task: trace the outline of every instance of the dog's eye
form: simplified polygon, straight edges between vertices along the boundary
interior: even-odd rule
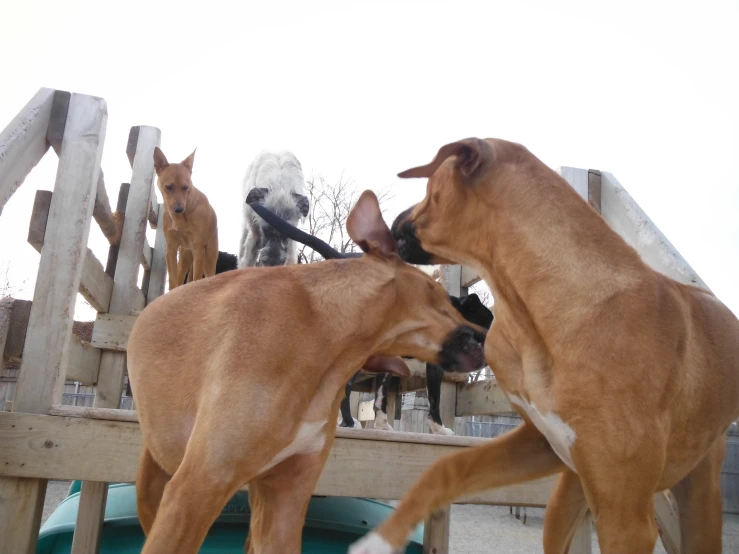
[[[171,185],[166,185],[165,188],[166,190],[171,191],[174,189],[174,185],[170,184]]]
[[[183,188],[182,186],[182,191],[185,192],[190,188],[188,186],[184,186]]]

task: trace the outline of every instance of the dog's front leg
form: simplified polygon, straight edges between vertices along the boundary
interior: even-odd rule
[[[177,259],[178,245],[173,241],[168,238],[166,240],[166,247],[165,252],[169,284],[169,291],[177,287],[179,283],[178,276],[178,263]]]
[[[193,282],[204,278],[205,256],[205,248],[195,248],[192,252]]]
[[[415,526],[434,511],[465,495],[496,487],[515,484],[543,477],[561,471],[566,467],[552,449],[544,436],[529,423],[523,425],[482,445],[466,449],[462,452],[442,457],[425,472],[405,495],[401,503],[387,520],[371,533],[350,548],[350,554],[391,554],[402,549]]]

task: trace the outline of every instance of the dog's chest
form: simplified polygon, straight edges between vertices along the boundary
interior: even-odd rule
[[[577,472],[574,465],[571,454],[571,448],[576,439],[576,435],[574,431],[567,423],[563,421],[559,415],[553,412],[543,413],[538,410],[535,404],[527,402],[525,399],[513,394],[509,394],[508,397],[511,403],[522,409],[537,428],[545,437],[554,451],[563,462],[573,471]]]

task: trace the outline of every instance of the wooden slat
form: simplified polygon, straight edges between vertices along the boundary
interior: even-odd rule
[[[567,554],[591,554],[592,550],[592,517],[588,511],[588,513],[576,531]]]
[[[1,413],[0,420],[0,474],[51,479],[74,479],[107,482],[134,482],[142,440],[138,424],[78,418],[10,413]],[[485,439],[478,439],[347,429],[337,429],[337,438],[315,493],[321,495],[367,497],[397,500],[431,463],[443,455],[455,452],[469,444],[481,444]],[[479,493],[461,500],[465,502],[481,504],[544,506],[555,483],[553,477],[529,483]],[[378,479],[377,467],[393,467],[393,479]],[[365,438],[372,433],[373,439]]]
[[[154,177],[153,156],[154,148],[160,144],[160,130],[152,127],[140,126],[131,129],[127,151],[130,160],[133,151],[131,186],[128,195],[123,228],[114,279],[114,283],[109,310],[110,314],[129,314],[141,306],[140,296],[136,293],[141,252],[143,251],[148,212]],[[95,407],[119,407],[125,369],[125,355],[113,352],[103,352],[96,391]]]
[[[7,359],[15,361],[19,361],[22,359],[23,351],[25,345],[26,335],[32,305],[32,301],[15,299],[10,301],[12,302],[12,308],[4,350],[2,352]]]
[[[475,284],[482,280],[477,271],[472,268],[468,266],[462,266],[461,273],[461,285],[464,287],[470,287]]]
[[[597,170],[588,170],[588,201],[590,205],[600,213],[601,211],[601,173]]]
[[[105,273],[112,278],[114,277],[117,263],[119,248],[119,244],[115,244],[109,246],[108,256],[105,269]],[[116,213],[125,214],[127,201],[130,185],[127,183],[122,183],[119,189],[116,207]],[[125,219],[125,215],[121,216]]]
[[[107,312],[112,292],[113,281],[103,270],[102,265],[91,250],[87,247],[79,292],[99,312]],[[36,194],[31,219],[29,226],[28,241],[37,251],[41,253],[47,228],[48,217],[53,195],[50,191],[39,190]]]
[[[66,372],[76,296],[80,286],[84,264],[79,262],[85,254],[102,154],[107,120],[106,102],[99,98],[75,94],[71,96],[53,195],[46,227],[45,246],[41,253],[39,268],[13,407],[17,411],[32,413],[46,413],[51,405],[60,401]],[[46,484],[45,480],[16,480],[4,478],[0,480],[2,495],[0,505],[0,519],[3,523],[3,539],[0,543],[0,554],[11,554],[35,552]],[[25,452],[26,457],[32,457],[31,452]]]
[[[82,481],[77,521],[83,523],[75,526],[72,545],[71,554],[96,554],[99,550],[108,489],[108,483],[96,481]],[[90,524],[85,524],[86,520]]]
[[[508,415],[516,413],[503,391],[494,379],[488,379],[470,383],[457,385],[457,393],[456,416],[460,417],[474,415]]]
[[[0,215],[8,200],[23,182],[32,169],[36,166],[47,151],[49,146],[46,139],[46,135],[54,97],[54,89],[42,88],[23,108],[18,114],[0,133]]]
[[[150,270],[152,261],[152,248],[149,244],[145,236],[144,238],[144,243],[141,257],[140,262],[142,266],[143,266],[145,270]]]
[[[660,537],[667,554],[680,554],[681,550],[681,540],[678,509],[670,492],[665,491],[654,496],[655,515],[657,520]]]
[[[167,273],[166,263],[165,242],[163,223],[164,210],[161,204],[157,204],[157,221],[155,243],[152,255],[151,268],[148,285],[146,290],[147,298],[147,304],[152,302],[156,298],[164,294],[165,284]]]
[[[69,354],[66,378],[67,380],[78,381],[85,385],[94,384],[97,380],[101,355],[101,351],[87,343],[83,343],[80,339],[73,335],[70,342],[69,349]]]
[[[100,227],[103,234],[108,240],[109,244],[116,245],[120,242],[123,222],[123,214],[119,212],[112,212],[105,186],[103,171],[101,170],[98,182],[94,208],[93,213],[93,217]]]
[[[137,316],[131,315],[107,314],[98,314],[93,330],[91,345],[98,349],[119,352],[125,352],[127,348],[127,344],[128,338]]]

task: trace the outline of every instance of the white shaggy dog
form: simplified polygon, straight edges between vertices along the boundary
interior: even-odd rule
[[[248,169],[243,184],[242,196],[243,210],[242,236],[239,251],[238,267],[270,266],[287,265],[297,263],[297,247],[295,243],[280,234],[258,216],[246,202],[258,202],[286,221],[295,226],[308,214],[310,200],[304,195],[305,183],[301,165],[295,155],[289,152],[264,152],[256,157]]]

